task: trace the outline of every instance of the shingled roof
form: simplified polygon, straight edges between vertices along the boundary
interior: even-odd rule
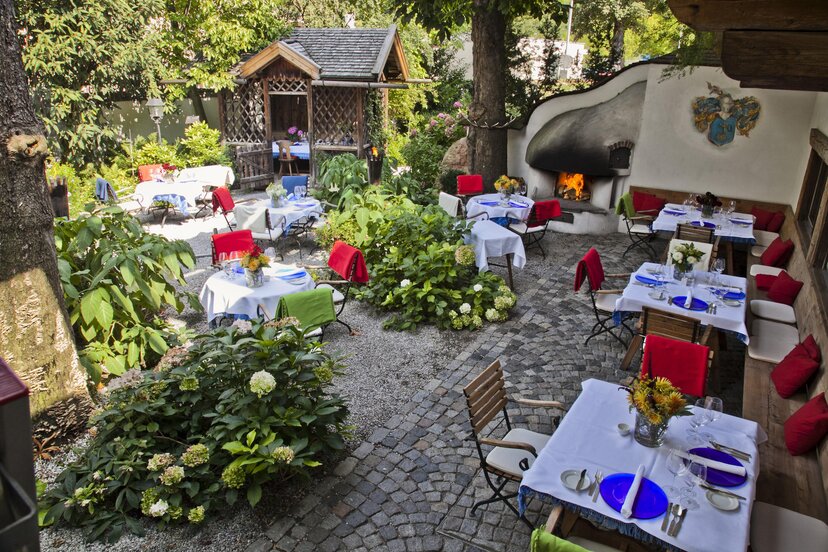
[[[386,29],[346,28],[296,28],[290,36],[269,46],[257,54],[243,61],[240,65],[240,71],[243,75],[259,70],[284,53],[284,49],[276,48],[276,44],[283,44],[299,55],[318,67],[318,78],[325,80],[336,80],[378,82],[382,73],[388,80],[405,80],[408,76],[407,65],[395,24]]]

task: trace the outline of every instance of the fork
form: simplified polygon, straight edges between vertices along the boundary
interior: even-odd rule
[[[602,471],[596,471],[595,480],[595,487],[593,496],[592,501],[596,503],[598,497],[600,493],[600,484],[603,480],[603,476]]]

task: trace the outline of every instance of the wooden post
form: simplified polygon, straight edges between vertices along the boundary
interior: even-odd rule
[[[312,79],[309,78],[305,80],[306,84],[306,88],[308,120],[308,132],[309,154],[309,169],[311,184],[312,186],[315,182],[316,173],[315,160],[315,139],[313,97],[313,87],[311,81]]]
[[[355,89],[356,94],[357,140],[357,157],[362,158],[365,154],[364,147],[366,138],[365,117],[365,111],[364,107],[365,101],[365,91],[362,89]]]

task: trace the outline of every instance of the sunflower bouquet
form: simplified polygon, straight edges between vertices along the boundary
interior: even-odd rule
[[[635,380],[629,387],[621,387],[629,393],[628,400],[630,407],[630,411],[635,410],[651,424],[658,425],[665,423],[673,416],[686,416],[692,414],[682,394],[668,379],[661,377],[650,378],[646,376]]]
[[[499,192],[510,194],[517,193],[520,186],[520,182],[517,179],[511,178],[505,175],[501,175],[494,183],[495,189]]]
[[[269,267],[270,260],[269,256],[265,255],[262,249],[258,245],[254,245],[241,259],[240,264],[243,268],[247,269],[253,272],[265,267]]]

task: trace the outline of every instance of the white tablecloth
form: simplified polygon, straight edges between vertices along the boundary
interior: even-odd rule
[[[211,188],[222,187],[230,187],[235,181],[235,175],[230,167],[219,165],[212,165],[208,166],[192,167],[181,170],[176,180],[183,182],[196,182],[200,184]]]
[[[192,208],[197,207],[197,200],[204,196],[204,185],[196,181],[175,181],[170,183],[158,181],[145,181],[137,185],[134,194],[139,202],[146,207],[157,197],[161,198],[165,196],[176,196],[183,199],[188,207]]]
[[[291,156],[297,157],[298,159],[309,160],[310,156],[310,146],[308,142],[295,142],[290,145],[290,150]],[[276,159],[279,155],[279,150],[278,143],[273,142],[272,146],[273,158]]]
[[[501,199],[499,192],[494,194],[484,194],[470,198],[466,207],[467,217],[472,217],[483,212],[487,212],[490,218],[509,217],[519,220],[523,220],[527,219],[535,202],[526,197],[518,195],[511,196],[510,204],[500,205]],[[493,203],[498,202],[494,205],[486,205],[486,203]],[[522,208],[519,204],[526,205]]]
[[[629,282],[616,304],[616,312],[641,312],[643,305],[696,318],[704,324],[736,333],[746,345],[749,341],[748,332],[745,321],[747,300],[743,300],[739,306],[719,305],[716,315],[703,311],[693,311],[669,304],[667,300],[658,301],[648,296],[653,289],[637,281],[634,275],[639,274],[648,278],[654,279],[653,275],[647,272],[647,268],[654,269],[659,265],[653,263],[644,263],[636,273],[631,274]],[[696,272],[696,283],[693,289],[693,296],[709,303],[716,300],[709,288],[710,273]],[[721,275],[721,280],[724,285],[746,291],[747,282],[745,278],[725,275]],[[674,280],[666,280],[665,293],[670,296],[686,295],[687,287]]]
[[[229,280],[222,270],[214,274],[206,281],[199,295],[199,299],[207,314],[207,318],[210,322],[220,314],[246,315],[251,318],[256,318],[258,304],[264,305],[267,314],[272,317],[276,311],[279,300],[283,295],[314,289],[314,282],[309,275],[299,284],[294,285],[273,276],[277,270],[287,268],[296,268],[295,265],[283,265],[275,262],[272,266],[264,269],[266,280],[262,286],[257,288],[246,287],[244,275],[235,273]]]
[[[481,272],[488,270],[488,258],[513,254],[512,265],[517,268],[522,268],[526,262],[525,250],[520,236],[509,230],[489,220],[480,220],[473,223],[470,235],[466,237],[466,243],[474,246],[476,260],[476,264]]]
[[[734,213],[730,215],[718,214],[709,219],[703,219],[699,210],[681,205],[667,203],[653,223],[652,228],[656,231],[665,231],[674,232],[679,223],[689,223],[693,221],[708,221],[717,225],[714,234],[725,240],[746,243],[755,243],[753,232],[752,215],[743,213]],[[730,219],[750,220],[752,224],[746,225],[730,222]],[[676,215],[665,212],[670,210],[683,211],[685,215]]]
[[[287,201],[286,207],[272,207],[270,199],[264,200],[256,204],[269,208],[270,216],[272,221],[278,221],[283,215],[285,218],[285,227],[300,219],[314,215],[318,216],[322,214],[323,210],[320,203],[317,199],[310,197],[300,199]]]
[[[567,469],[587,469],[591,478],[599,468],[605,477],[614,473],[634,473],[639,465],[645,465],[645,476],[662,487],[672,484],[674,476],[666,467],[666,459],[670,448],[685,450],[695,447],[686,441],[686,432],[689,427],[689,417],[673,418],[670,423],[663,446],[655,449],[645,447],[635,442],[632,435],[621,437],[615,427],[622,422],[634,427],[634,413],[629,412],[626,394],[617,384],[591,379],[582,383],[582,392],[531,467],[525,472],[520,488],[521,506],[531,496],[562,501],[586,511],[590,510],[611,521],[608,525],[632,524],[652,536],[688,552],[746,551],[749,540],[750,512],[755,495],[756,481],[759,470],[757,444],[767,439],[764,431],[754,422],[727,415],[704,427],[704,431],[712,434],[717,442],[745,451],[752,455],[753,463],[746,463],[747,483],[730,490],[747,498],[736,511],[725,512],[715,509],[706,499],[699,488],[695,494],[701,508],[688,512],[678,537],[670,537],[660,530],[663,516],[648,520],[626,519],[607,505],[601,497],[594,503],[586,492],[576,493],[564,487],[559,476]]]

